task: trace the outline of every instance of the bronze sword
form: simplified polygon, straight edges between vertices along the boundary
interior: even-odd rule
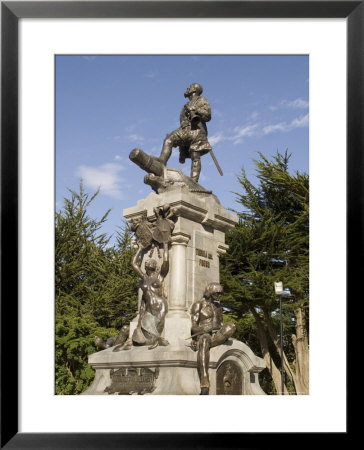
[[[220,166],[219,165],[213,152],[212,149],[209,151],[218,170],[221,176],[223,176],[223,173]]]

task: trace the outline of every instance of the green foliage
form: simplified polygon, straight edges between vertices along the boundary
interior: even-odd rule
[[[104,234],[99,234],[99,229],[107,218],[108,210],[100,220],[91,219],[87,213],[87,208],[97,195],[98,191],[90,197],[84,190],[81,182],[79,192],[70,191],[72,197],[65,200],[63,209],[55,216],[55,270],[56,340],[56,394],[79,394],[88,387],[93,378],[93,370],[87,363],[88,355],[95,352],[94,335],[105,338],[118,335],[118,330],[135,316],[137,309],[137,278],[130,265],[133,254],[130,231],[125,225],[117,235],[117,245],[109,246],[109,238]]]
[[[223,301],[238,324],[237,337],[248,344],[255,352],[260,353],[260,347],[258,342],[255,322],[250,312],[253,307],[259,314],[264,326],[264,320],[270,320],[276,333],[279,334],[279,318],[278,311],[279,305],[274,290],[274,281],[282,281],[285,288],[289,289],[282,302],[285,341],[284,348],[288,359],[292,364],[295,356],[291,340],[286,338],[295,332],[295,321],[294,310],[298,305],[308,310],[309,282],[309,178],[305,173],[290,174],[288,170],[289,155],[277,153],[270,162],[262,153],[260,159],[255,161],[257,173],[258,185],[254,185],[247,179],[244,169],[238,178],[243,192],[237,194],[236,202],[242,207],[242,211],[238,211],[239,224],[227,234],[226,239],[230,249],[221,259],[221,278],[225,291]],[[280,357],[271,341],[269,341],[269,351],[279,367]]]

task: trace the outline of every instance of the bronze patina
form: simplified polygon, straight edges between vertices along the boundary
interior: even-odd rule
[[[191,346],[193,350],[197,350],[197,358],[200,381],[201,395],[208,395],[210,386],[209,375],[208,371],[210,356],[210,348],[215,347],[224,343],[232,336],[236,328],[235,323],[223,323],[223,316],[222,307],[220,303],[220,297],[224,289],[221,284],[214,282],[209,284],[206,288],[202,299],[194,303],[191,308],[191,320],[192,324],[191,329],[192,341]]]
[[[131,231],[134,231],[136,239],[139,243],[141,247],[146,248],[150,246],[152,244],[153,238],[151,227],[146,218],[142,220],[134,221],[131,226]]]
[[[145,249],[140,244],[132,260],[132,266],[134,270],[140,278],[140,282],[139,286],[143,293],[139,310],[139,317],[136,329],[134,331],[132,337],[125,342],[125,344],[115,347],[113,351],[128,350],[134,345],[148,345],[150,350],[155,348],[159,345],[166,346],[170,343],[161,336],[164,328],[165,321],[165,317],[168,311],[168,303],[163,292],[163,282],[169,270],[169,259],[168,242],[163,244],[163,261],[159,270],[155,259],[148,259],[145,264],[145,272],[143,272],[138,262],[141,255]]]
[[[189,101],[184,105],[180,114],[180,127],[168,134],[164,141],[159,159],[165,166],[171,155],[172,148],[179,146],[180,155],[179,158],[180,163],[184,163],[187,158],[191,158],[191,168],[190,177],[197,182],[201,171],[201,156],[212,150],[207,138],[207,129],[206,122],[211,121],[211,109],[209,103],[205,98],[201,96],[203,89],[201,85],[197,83],[192,83],[187,89],[184,95]]]
[[[169,242],[171,235],[175,225],[172,219],[174,214],[174,210],[169,207],[171,206],[167,204],[166,206],[154,208],[154,212],[156,217],[156,222],[154,231],[152,236],[154,241],[160,244],[165,244],[163,243]]]
[[[242,372],[238,364],[234,361],[229,360],[222,363],[218,369],[216,375],[216,395],[242,395],[242,384],[243,386]]]
[[[105,390],[108,394],[128,395],[135,394],[142,395],[146,393],[150,393],[154,391],[156,386],[154,385],[159,374],[159,369],[139,368],[129,367],[131,368],[122,368],[117,370],[111,369],[110,371],[111,385],[105,388]]]
[[[128,338],[129,334],[130,326],[128,325],[124,325],[121,329],[118,336],[116,337],[109,337],[106,341],[106,342],[101,338],[98,336],[94,336],[94,341],[99,350],[103,350],[116,345],[124,344]]]
[[[209,103],[205,98],[201,96],[203,89],[201,85],[197,83],[192,83],[187,89],[184,95],[189,101],[184,105],[180,114],[180,127],[168,134],[164,141],[160,156],[157,158],[144,152],[138,148],[133,149],[129,156],[130,159],[149,174],[145,177],[144,182],[151,185],[155,191],[167,188],[169,184],[175,181],[166,179],[166,165],[172,153],[172,147],[179,147],[180,154],[179,159],[179,163],[184,163],[187,158],[191,159],[190,181],[197,183],[198,182],[201,170],[201,156],[210,152],[214,162],[220,174],[223,175],[222,171],[213,153],[212,149],[207,137],[208,133],[206,123],[211,120],[211,108]]]

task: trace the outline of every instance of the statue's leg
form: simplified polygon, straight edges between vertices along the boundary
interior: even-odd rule
[[[211,340],[211,336],[208,334],[203,334],[199,339],[198,352],[197,357],[198,365],[200,372],[200,385],[201,389],[204,388],[209,388],[210,385],[209,380],[208,370],[209,362],[209,356],[210,358],[209,352]]]
[[[124,325],[121,329],[118,336],[116,338],[111,346],[114,345],[123,344],[127,339],[129,335],[129,325]]]
[[[132,348],[133,344],[133,342],[131,338],[128,338],[125,342],[125,343],[117,345],[114,347],[113,352],[117,352],[126,350],[130,350]]]
[[[165,326],[165,317],[167,312],[167,308],[164,304],[160,312],[157,316],[157,329],[159,333],[158,341],[158,345],[163,346],[167,346],[169,345],[169,341],[161,336]]]
[[[214,347],[222,344],[225,342],[232,336],[236,329],[236,325],[232,323],[225,323],[221,328],[212,338],[211,343],[211,347]]]
[[[191,161],[192,159],[191,166],[191,170],[190,177],[196,182],[198,182],[200,173],[201,171],[201,163],[200,156],[199,152],[192,152],[191,150]]]
[[[172,148],[177,146],[178,144],[179,146],[179,133],[178,135],[179,130],[176,130],[169,134],[168,134],[163,143],[163,145],[160,156],[157,159],[165,165],[167,165],[166,164],[170,157],[172,152]]]

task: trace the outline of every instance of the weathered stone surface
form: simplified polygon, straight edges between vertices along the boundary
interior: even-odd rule
[[[94,383],[84,394],[89,395],[107,395],[106,388],[112,385],[110,374],[110,370],[117,370],[121,368],[140,368],[159,369],[158,375],[155,381],[155,389],[149,393],[145,391],[145,395],[199,395],[200,391],[196,357],[196,353],[189,346],[189,340],[165,347],[159,347],[150,351],[143,347],[134,347],[130,350],[122,352],[113,352],[111,348],[89,355],[89,363],[96,371]],[[254,355],[250,348],[242,342],[232,339],[225,344],[211,349],[209,366],[211,387],[209,391],[211,395],[217,394],[216,374],[220,368],[226,361],[230,361],[240,369],[242,375],[241,382],[241,390],[243,395],[264,395],[258,381],[258,373],[266,367],[262,359]]]

